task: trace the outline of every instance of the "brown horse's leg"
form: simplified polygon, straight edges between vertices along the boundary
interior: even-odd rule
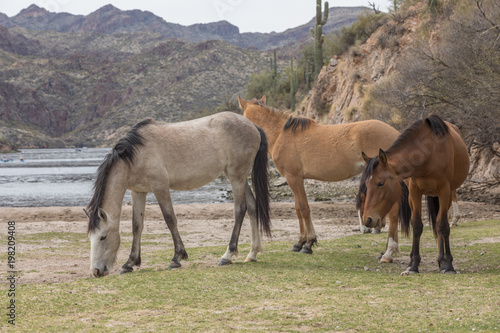
[[[380,263],[391,263],[393,260],[392,255],[399,252],[398,235],[398,231],[399,205],[397,202],[391,209],[388,215],[389,221],[389,229],[385,252],[378,258]]]
[[[298,243],[294,245],[292,251],[299,250],[301,253],[312,254],[312,247],[317,241],[315,231],[311,221],[310,210],[304,186],[304,180],[298,177],[288,176],[286,179],[294,195],[296,212],[299,219],[300,229],[300,234]]]
[[[453,257],[451,253],[450,244],[449,245],[450,228],[448,220],[448,211],[450,207],[451,203],[451,197],[449,191],[444,191],[444,193],[439,195],[439,204],[440,206],[438,214],[436,223],[436,227],[438,242],[439,253],[438,258],[438,262],[440,269],[441,273],[456,273],[452,265]]]
[[[411,222],[413,230],[413,237],[412,248],[410,254],[410,262],[406,270],[401,275],[405,275],[419,272],[418,269],[421,259],[419,251],[420,242],[420,238],[423,231],[423,225],[421,217],[421,208],[422,194],[419,189],[410,182],[409,197],[409,202],[412,214],[411,215]]]
[[[143,192],[139,192],[131,191],[133,207],[132,219],[133,239],[131,250],[129,257],[127,261],[122,267],[120,274],[130,272],[132,272],[134,266],[141,266],[141,255],[140,242],[144,224],[144,215],[146,200],[147,193]]]

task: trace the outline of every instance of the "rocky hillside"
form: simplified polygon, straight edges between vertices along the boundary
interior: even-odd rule
[[[34,130],[57,139],[55,143],[47,137],[27,141],[31,146],[60,145],[62,139],[65,145],[85,145],[90,146],[112,142],[115,134],[120,135],[131,125],[145,117],[153,117],[169,121],[177,121],[198,116],[203,112],[214,112],[225,99],[243,89],[250,73],[261,71],[268,66],[268,55],[261,52],[242,48],[220,41],[189,43],[177,40],[159,40],[153,35],[104,35],[93,33],[72,34],[71,39],[60,33],[39,33],[36,40],[29,39],[18,30],[12,32],[9,40],[5,42],[6,48],[15,49],[31,56],[25,56],[0,50],[0,124],[3,128],[4,143],[11,146],[22,145],[28,132]],[[76,52],[72,45],[89,45],[90,52],[83,54]],[[11,130],[14,123],[19,131]],[[96,46],[106,44],[105,50]],[[53,43],[54,47],[47,47]]]
[[[396,112],[387,112],[392,118],[370,110],[374,104],[372,91],[378,86],[382,85],[401,73],[410,71],[415,48],[435,51],[427,51],[426,56],[430,59],[438,61],[445,35],[442,29],[444,24],[437,19],[433,21],[426,8],[427,1],[422,1],[376,30],[364,44],[352,47],[347,53],[331,60],[328,66],[323,67],[316,83],[310,93],[302,102],[299,113],[317,120],[322,123],[331,124],[361,120],[375,117],[389,122],[402,131],[415,115],[401,114],[404,105],[385,103],[378,101],[378,105],[387,105],[387,108],[394,108]],[[426,110],[419,110],[418,118],[433,112],[440,112],[446,119],[455,123],[461,130],[463,136],[470,149],[471,161],[471,172],[465,184],[460,190],[461,199],[500,203],[500,144],[497,140],[498,132],[488,141],[478,142],[479,133],[500,128],[500,111],[496,96],[481,94],[485,101],[486,108],[469,109],[457,108],[458,102],[451,107],[452,112],[446,111],[447,105],[439,105],[433,109],[430,96]],[[486,21],[483,27],[476,23],[474,33],[496,32],[492,37],[498,41],[498,27],[485,13],[497,19],[500,12],[497,1],[496,13],[479,11],[482,7],[473,6],[470,10],[472,14]],[[460,64],[472,64],[473,74],[485,77],[481,65],[465,57],[465,45],[459,46],[461,54]],[[385,90],[386,94],[374,95],[380,99],[389,99],[390,89],[408,93],[410,82],[396,81],[397,85]],[[470,75],[472,82],[488,83],[488,87],[498,87],[498,81],[481,81]],[[453,77],[449,78],[442,74],[442,83],[453,86]],[[492,64],[499,64],[498,53],[492,52]],[[454,8],[449,4],[443,11],[449,16]],[[498,44],[487,44],[487,50],[498,49]],[[480,105],[483,99],[468,100]],[[439,74],[450,64],[444,63]],[[495,1],[489,1],[486,5],[495,5]],[[498,76],[498,70],[493,67],[492,71]],[[451,16],[455,20],[461,16]],[[477,112],[473,117],[469,112]],[[405,115],[410,119],[402,119]],[[482,121],[482,125],[475,126]],[[474,22],[468,19],[467,23]],[[473,96],[469,89],[468,94]],[[472,123],[467,123],[468,118]],[[424,68],[418,67],[420,71]]]
[[[177,121],[193,118],[216,111],[243,90],[251,73],[257,73],[268,69],[270,55],[264,50],[281,46],[299,45],[309,38],[309,28],[314,22],[281,33],[261,34],[240,34],[238,28],[226,22],[185,26],[169,23],[151,13],[137,10],[122,11],[109,4],[86,16],[50,12],[33,4],[12,18],[0,13],[0,149],[14,149],[18,147],[78,146],[110,145],[132,125],[147,116],[170,121]],[[364,8],[330,8],[330,18],[325,30],[337,29],[352,22]]]
[[[397,63],[412,45],[415,38],[415,34],[420,23],[419,11],[416,9],[401,22],[391,20],[376,30],[366,42],[359,46],[354,46],[345,54],[340,57],[334,57],[327,66],[323,67],[317,81],[309,95],[303,103],[301,114],[329,124],[358,120],[362,119],[361,110],[365,101],[365,92],[373,85],[382,80],[393,72],[398,70]]]

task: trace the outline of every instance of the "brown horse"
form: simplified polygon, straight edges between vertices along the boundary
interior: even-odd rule
[[[286,112],[265,105],[265,96],[260,100],[247,101],[239,98],[239,104],[247,118],[265,131],[268,142],[268,151],[279,173],[285,177],[294,195],[296,212],[299,220],[300,236],[292,251],[299,251],[303,253],[312,253],[312,246],[316,243],[317,239],[311,219],[310,211],[304,186],[304,179],[315,179],[323,181],[341,181],[352,177],[362,172],[365,164],[361,155],[361,151],[376,153],[381,148],[389,147],[399,135],[398,131],[392,127],[380,121],[370,120],[346,124],[330,125],[320,125],[311,119],[292,116]],[[396,219],[396,234],[397,232],[397,217]]]
[[[409,187],[409,202],[411,210],[411,224],[413,228],[413,241],[409,266],[402,274],[418,273],[418,266],[420,262],[419,243],[423,228],[421,216],[421,204],[422,196],[426,195],[428,199],[429,216],[432,222],[434,232],[437,236],[439,252],[438,263],[442,273],[455,273],[452,263],[453,259],[451,254],[449,242],[450,228],[448,221],[448,211],[451,205],[455,191],[466,179],[469,169],[469,158],[466,146],[456,127],[449,123],[445,122],[437,115],[431,115],[425,119],[417,121],[403,132],[390,148],[385,151],[380,149],[378,156],[368,161],[362,176],[363,182],[360,186],[366,186],[366,196],[364,204],[363,223],[369,227],[376,227],[398,199],[401,192],[401,180],[408,179]],[[402,221],[409,226],[409,215]]]

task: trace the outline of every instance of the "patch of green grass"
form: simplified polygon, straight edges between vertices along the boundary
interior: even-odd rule
[[[472,331],[500,331],[500,246],[498,242],[482,242],[498,234],[499,221],[482,221],[464,224],[452,229],[452,250],[458,275],[445,275],[437,273],[437,246],[432,232],[426,229],[422,238],[424,259],[418,275],[400,276],[407,264],[410,239],[402,238],[402,252],[392,264],[379,264],[374,257],[385,245],[386,235],[357,235],[335,240],[321,242],[312,256],[289,252],[291,244],[283,242],[268,242],[264,244],[266,252],[259,256],[259,263],[243,263],[249,248],[248,244],[241,244],[239,259],[227,267],[216,267],[217,260],[226,250],[226,246],[187,248],[190,257],[181,269],[173,270],[149,268],[122,275],[113,275],[98,279],[89,278],[61,284],[17,285],[17,324],[15,328],[19,331],[79,331],[90,330],[98,332],[181,331],[282,331],[287,332],[310,331],[320,332],[341,331],[396,332],[439,331],[459,332]],[[173,253],[158,250],[143,255],[142,259],[166,268]]]

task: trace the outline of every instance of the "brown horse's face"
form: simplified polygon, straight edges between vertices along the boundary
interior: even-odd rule
[[[363,224],[367,227],[372,228],[382,228],[382,221],[391,209],[393,205],[397,202],[401,195],[401,187],[400,183],[401,179],[396,174],[392,167],[388,164],[384,153],[382,158],[379,157],[379,164],[374,168],[372,173],[367,178],[365,182],[366,188],[366,194],[362,201],[365,204],[362,204],[361,208]]]

